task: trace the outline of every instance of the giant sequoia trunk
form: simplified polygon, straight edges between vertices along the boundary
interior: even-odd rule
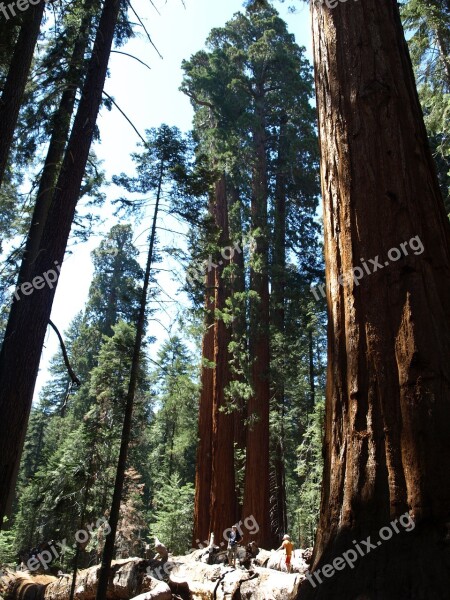
[[[56,281],[42,287],[42,275],[56,269],[55,263],[62,263],[73,219],[101,100],[120,4],[119,0],[105,0],[86,79],[52,204],[41,239],[40,250],[31,270],[30,279],[40,278],[38,286],[29,294],[19,293],[20,299],[13,302],[0,355],[0,523],[2,522],[9,493],[13,483],[16,462],[19,458],[22,450],[24,431],[27,425],[43,343],[55,292]]]
[[[193,547],[197,548],[208,539],[210,523],[210,503],[212,468],[212,421],[213,399],[213,382],[214,372],[212,366],[214,359],[214,308],[215,304],[214,291],[215,275],[213,270],[209,269],[205,276],[205,314],[204,331],[202,343],[202,354],[201,387],[199,406],[198,441],[196,461],[193,543]]]
[[[234,455],[234,413],[224,411],[227,401],[224,390],[230,381],[230,361],[228,346],[231,337],[229,328],[225,324],[222,318],[218,317],[215,322],[214,329],[214,351],[213,410],[212,423],[213,427],[212,448],[212,472],[210,508],[211,512],[210,530],[214,532],[216,544],[224,543],[224,532],[237,521],[237,504],[235,486]],[[225,175],[223,173],[216,185],[215,221],[220,232],[219,239],[219,246],[223,249],[229,246],[229,237],[227,195]],[[226,259],[228,253],[223,251],[223,256],[217,255],[218,266],[215,270],[215,309],[222,312],[226,305],[226,300],[229,295],[229,286],[224,279],[224,270],[229,263]]]
[[[270,378],[269,319],[270,315],[269,298],[267,208],[268,194],[266,143],[266,135],[264,113],[264,93],[260,89],[256,101],[256,120],[254,132],[255,156],[252,197],[251,216],[255,242],[251,270],[251,291],[256,293],[258,299],[252,298],[250,316],[250,359],[252,363],[252,377],[253,393],[248,404],[248,415],[250,422],[248,429],[243,512],[243,519],[253,515],[259,526],[257,537],[258,544],[264,548],[272,548],[274,540],[271,529],[269,499],[270,489],[269,466],[269,426]]]
[[[216,312],[224,309],[229,292],[229,288],[224,279],[224,270],[228,263],[227,254],[222,255],[218,253],[213,262],[217,266],[208,270],[206,277],[206,316],[202,358],[205,362],[202,371],[202,386],[199,413],[199,443],[197,451],[195,507],[194,511],[194,545],[203,544],[208,538],[210,533],[214,531],[216,544],[223,540],[224,531],[237,521],[237,504],[235,486],[234,453],[234,415],[223,410],[226,405],[225,388],[231,379],[228,348],[230,333],[224,322]],[[229,245],[229,232],[226,181],[224,173],[215,184],[213,201],[210,203],[209,210],[219,234],[218,244],[221,250]]]
[[[0,100],[0,187],[3,181],[16,126],[28,78],[45,8],[45,2],[41,1],[36,6],[29,6],[23,18],[23,22],[10,64],[7,77]]]
[[[429,148],[396,0],[366,0],[339,5],[334,9],[313,5],[314,52],[320,135],[329,318],[329,343],[324,476],[320,519],[312,566],[319,569],[370,535],[375,548],[357,559],[354,570],[347,567],[331,576],[320,574],[323,583],[306,583],[299,598],[394,600],[405,599],[437,600],[448,597],[450,570],[448,529],[450,525],[450,233]],[[407,512],[415,522],[414,531],[396,533],[390,521]],[[354,268],[359,280],[337,278]]]

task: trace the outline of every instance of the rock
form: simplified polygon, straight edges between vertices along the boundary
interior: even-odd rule
[[[296,574],[290,574],[273,571],[274,570],[257,567],[255,569],[256,577],[242,582],[240,588],[240,593],[242,598],[250,598],[253,600],[296,600],[300,584],[303,580],[304,576]]]
[[[131,599],[132,600],[172,600],[172,593],[169,587],[166,583],[148,577],[146,580],[146,584],[155,585],[150,590]],[[149,579],[153,580],[151,582],[147,581]]]
[[[277,571],[287,572],[287,569],[285,561],[285,551],[284,550],[280,551],[271,551],[269,559],[265,565],[262,565],[270,569],[279,570]],[[303,574],[308,570],[308,565],[303,558],[303,550],[294,550],[291,562],[291,572]]]
[[[254,560],[255,565],[263,567],[265,567],[269,561],[271,557],[271,551],[260,549]]]
[[[154,558],[158,558],[164,562],[168,561],[168,551],[166,546],[161,542],[159,540],[156,536],[155,539],[155,549],[157,553],[156,557]]]
[[[189,597],[193,600],[228,600],[240,594],[242,598],[250,598],[258,600],[295,600],[300,583],[304,578],[303,576],[284,573],[258,567],[248,570],[231,568],[220,565],[207,565],[198,561],[186,561],[181,557],[177,557],[177,562],[172,564],[169,580],[169,586],[173,593]]]

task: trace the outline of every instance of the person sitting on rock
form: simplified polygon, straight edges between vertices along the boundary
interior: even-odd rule
[[[237,530],[237,528],[234,524],[230,533],[228,537],[228,561],[229,565],[235,567],[238,542],[242,539],[241,536]]]
[[[276,550],[279,551],[284,549],[286,553],[285,563],[287,568],[288,573],[291,573],[292,565],[291,567],[291,562],[292,554],[294,546],[289,535],[285,534],[283,538],[283,542],[281,546]]]

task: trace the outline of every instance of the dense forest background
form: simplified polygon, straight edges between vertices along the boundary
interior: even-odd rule
[[[94,274],[85,305],[63,334],[67,359],[58,351],[52,360],[49,379],[32,408],[14,494],[7,511],[7,526],[0,534],[0,563],[15,563],[32,548],[50,540],[74,540],[77,530],[110,514],[144,281],[144,239],[154,218],[156,235],[150,240],[151,267],[143,343],[137,380],[128,456],[116,538],[116,557],[140,556],[155,535],[175,554],[186,553],[216,531],[218,535],[241,514],[257,516],[263,545],[276,547],[287,530],[301,547],[313,546],[318,520],[322,477],[327,311],[320,285],[324,282],[317,131],[312,68],[299,39],[295,40],[273,6],[252,1],[221,27],[211,31],[204,48],[184,60],[180,92],[188,96],[195,112],[191,131],[182,132],[168,123],[147,131],[132,157],[135,172],[117,173],[109,183],[92,149],[86,163],[71,236],[71,251],[100,231],[104,237],[92,255]],[[0,163],[0,250],[4,261],[0,276],[0,336],[5,334],[11,301],[25,248],[36,205],[46,202],[64,167],[64,154],[89,69],[89,58],[99,24],[100,4],[94,0],[76,1],[66,6],[53,5],[53,13],[41,30],[38,53],[31,53],[30,67],[5,164]],[[448,6],[422,0],[408,0],[401,9],[425,120],[447,213],[450,208],[450,14]],[[23,22],[0,20],[0,87],[7,91],[12,61],[18,60],[19,44],[29,16],[24,13]],[[87,543],[68,546],[56,561],[58,568],[71,569],[76,552],[79,567],[99,563],[106,532],[96,526]],[[118,16],[114,39],[115,49],[125,48],[127,40],[135,35],[139,17],[123,4]],[[160,281],[169,257],[184,266],[184,282],[173,276],[173,290],[189,300],[178,307]],[[117,194],[111,205],[118,223],[106,231],[102,215],[107,184],[114,184]],[[179,245],[165,245],[163,215],[170,215],[181,229]],[[173,322],[165,339],[156,340],[151,325],[163,310]],[[104,108],[111,109],[114,99],[103,97]],[[101,131],[95,126],[92,137],[101,143]]]

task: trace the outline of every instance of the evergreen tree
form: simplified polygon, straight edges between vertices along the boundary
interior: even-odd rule
[[[168,548],[170,552],[176,555],[185,554],[189,551],[190,540],[193,523],[192,519],[193,511],[194,490],[191,483],[183,484],[177,474],[173,474],[168,481],[162,483],[155,496],[155,521],[151,526],[151,533],[162,541]],[[176,494],[173,490],[177,490]]]
[[[192,358],[179,337],[175,336],[171,338],[163,344],[157,355],[157,365],[150,378],[152,393],[153,408],[155,412],[150,428],[151,451],[150,461],[154,486],[157,487],[165,483],[176,473],[182,484],[194,482],[195,469],[196,427],[198,408],[198,386],[195,380],[196,370],[193,366]]]
[[[224,300],[216,299],[210,308],[215,312],[217,332],[222,327],[221,344],[244,356],[232,357],[234,377],[220,371],[220,352],[204,357],[215,364],[212,376],[224,386],[229,381],[227,402],[218,401],[221,410],[240,405],[247,398],[246,470],[243,515],[255,514],[260,527],[259,540],[262,545],[273,545],[275,530],[280,534],[286,525],[285,499],[273,502],[274,523],[270,521],[269,433],[271,397],[274,389],[282,406],[284,393],[276,383],[271,363],[286,352],[274,339],[283,337],[284,323],[285,283],[288,279],[286,256],[293,252],[304,255],[304,264],[313,256],[309,269],[314,270],[317,263],[317,227],[314,223],[314,214],[317,204],[317,162],[312,110],[308,103],[312,93],[312,81],[309,67],[285,24],[272,7],[251,5],[245,14],[238,14],[223,28],[212,30],[207,42],[207,51],[199,52],[183,65],[185,76],[182,88],[191,99],[195,109],[194,134],[198,144],[197,154],[216,177],[210,204],[210,214],[218,230],[214,249],[217,256],[227,242],[242,239],[242,228],[249,228],[253,241],[253,252],[247,255],[245,267],[250,287],[238,272],[243,267],[235,260],[223,269],[214,267],[214,287]],[[197,460],[202,473],[196,480],[206,490],[196,498],[196,513],[203,512],[207,485],[208,453],[212,458],[211,468],[214,473],[214,447],[225,448],[219,432],[214,432],[214,412],[212,419],[213,436],[210,451],[206,446],[208,424],[201,406],[200,441],[203,461]],[[227,470],[221,453],[220,488],[211,487],[211,500],[226,492],[229,504],[235,502],[228,491],[234,486],[223,476]],[[238,313],[241,325],[235,330],[230,345],[221,322],[233,323]],[[220,514],[230,521],[230,515],[210,504],[211,522]],[[195,535],[203,539],[209,532],[196,521]],[[279,452],[278,467],[281,482],[284,460]],[[242,428],[236,427],[236,439],[242,440]],[[215,523],[209,527],[220,535],[220,526]],[[227,432],[227,440],[235,439],[233,433]],[[209,409],[205,398],[205,409],[214,411],[214,403]],[[285,486],[281,483],[278,487],[280,494]],[[216,213],[225,215],[220,221]],[[298,169],[290,166],[298,162]],[[241,379],[245,372],[247,381]]]

